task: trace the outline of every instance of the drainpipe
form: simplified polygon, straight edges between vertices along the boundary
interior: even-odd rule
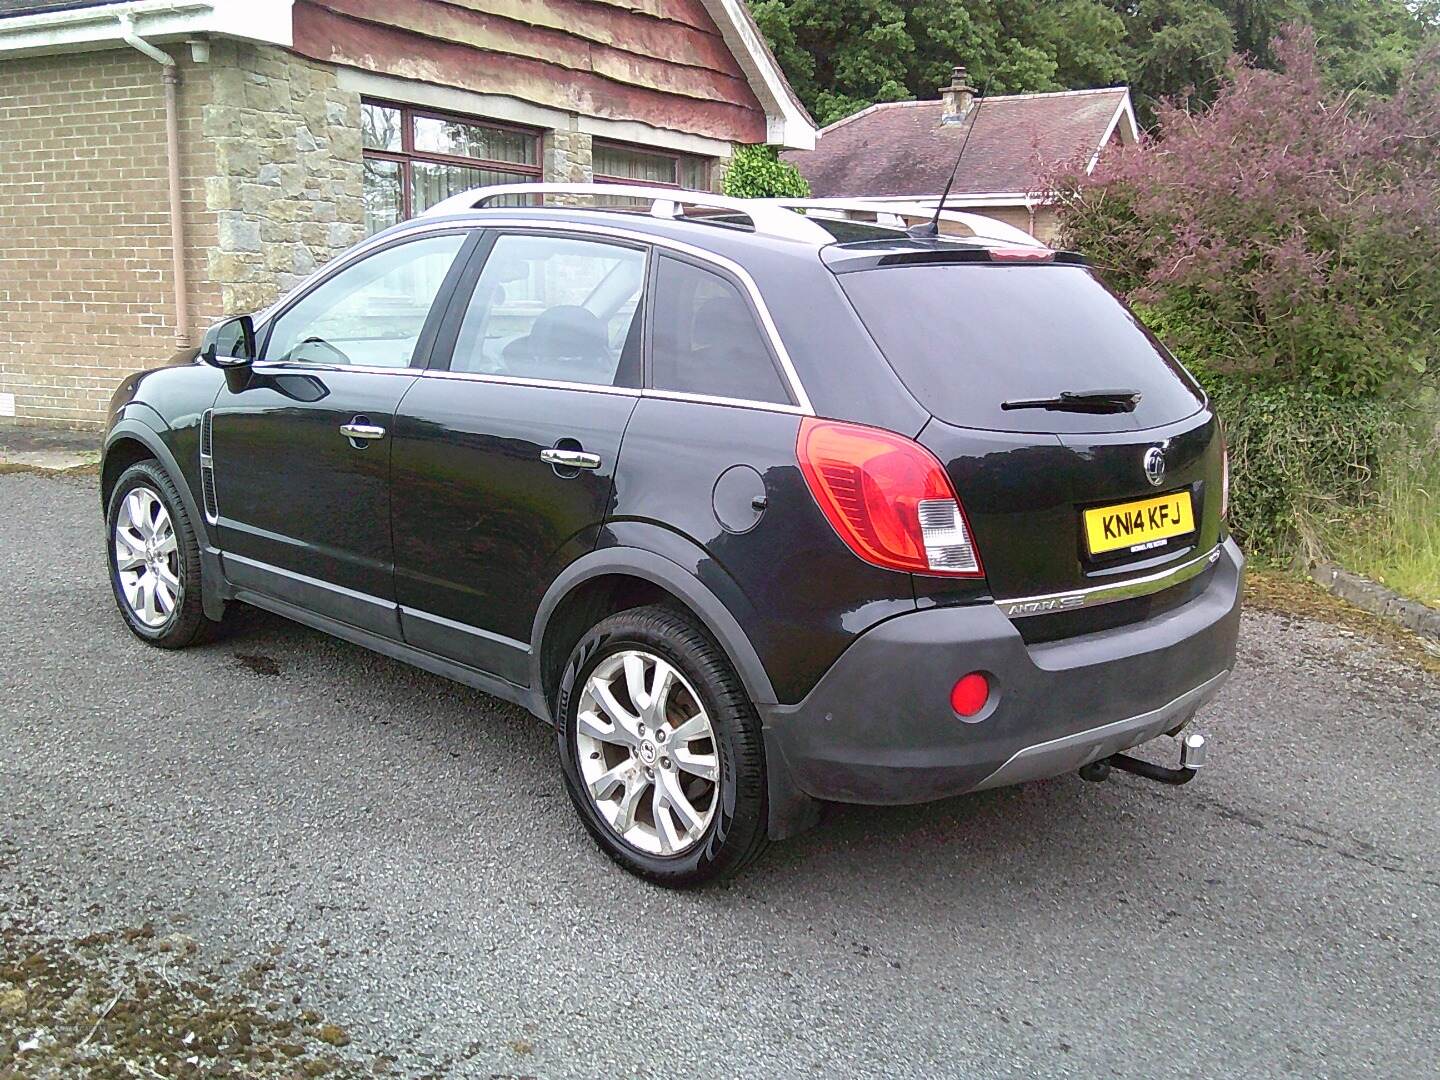
[[[184,264],[184,226],[183,222],[178,115],[178,72],[174,59],[167,53],[141,38],[136,31],[131,12],[118,13],[122,38],[127,44],[161,65],[164,91],[167,149],[168,180],[174,291],[176,345],[181,350],[191,345],[188,292]]]

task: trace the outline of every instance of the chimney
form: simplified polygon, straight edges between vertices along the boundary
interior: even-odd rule
[[[951,84],[940,88],[942,104],[942,123],[951,124],[963,122],[975,98],[976,90],[967,84],[967,73],[964,66],[958,65],[953,68]]]

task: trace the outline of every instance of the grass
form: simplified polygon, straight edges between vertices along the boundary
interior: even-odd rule
[[[1409,597],[1440,608],[1440,463],[1432,459],[1413,470],[1382,478],[1376,503],[1364,513],[1348,516],[1329,524],[1322,532],[1321,543],[1334,562]]]

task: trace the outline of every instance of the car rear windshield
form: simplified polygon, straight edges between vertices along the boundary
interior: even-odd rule
[[[947,423],[994,430],[1071,432],[1128,430],[1162,425],[1194,414],[1202,400],[1193,382],[1120,301],[1082,267],[1058,265],[937,264],[883,267],[840,274],[842,286],[889,363],[921,404]],[[1130,390],[1143,395],[1133,413],[1080,413],[1030,409],[1002,410],[1002,402],[1056,397],[1063,392],[1082,392]]]

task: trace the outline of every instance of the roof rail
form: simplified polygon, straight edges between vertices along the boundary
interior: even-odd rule
[[[937,208],[920,203],[900,202],[890,200],[855,198],[822,198],[818,199],[773,199],[765,201],[797,211],[828,211],[843,214],[855,212],[875,215],[877,221],[887,213],[900,219],[911,218],[933,219]],[[1048,247],[1023,230],[985,215],[947,209],[941,211],[940,219],[963,225],[978,239],[1013,245],[1043,248]]]
[[[521,183],[482,187],[466,191],[446,199],[425,210],[422,216],[440,216],[480,209],[495,199],[514,196],[559,195],[632,198],[651,201],[650,216],[671,220],[683,218],[683,208],[689,206],[728,211],[748,218],[757,234],[818,245],[833,243],[833,236],[778,200],[732,198],[707,192],[643,185],[599,183]]]

